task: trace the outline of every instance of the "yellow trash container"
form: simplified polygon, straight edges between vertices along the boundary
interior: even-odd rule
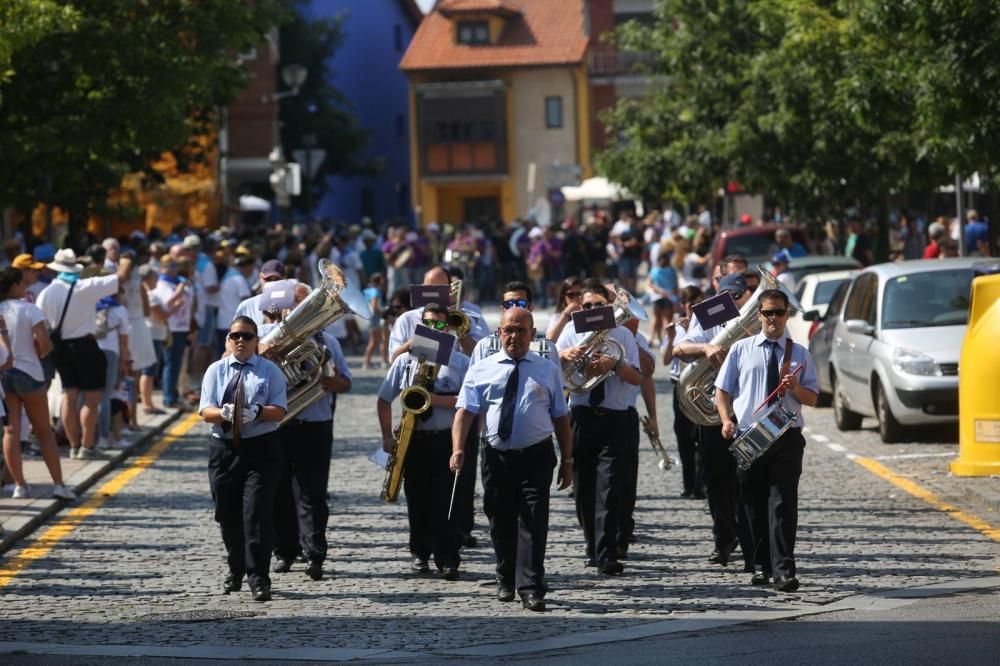
[[[981,476],[1000,475],[1000,275],[986,275],[973,280],[969,322],[960,357],[959,398],[960,442],[959,457],[951,463],[951,472],[960,476]]]

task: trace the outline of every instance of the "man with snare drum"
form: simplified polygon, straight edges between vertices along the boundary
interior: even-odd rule
[[[740,497],[749,523],[754,567],[752,585],[768,585],[773,577],[775,590],[786,592],[796,591],[800,585],[796,577],[794,549],[797,526],[797,494],[804,449],[802,405],[815,406],[819,389],[814,363],[807,349],[791,340],[785,332],[789,311],[788,297],[782,290],[765,290],[758,300],[758,314],[762,327],[761,333],[734,343],[720,369],[716,382],[716,402],[722,422],[722,435],[727,441],[746,430],[772,406],[778,404],[794,416],[795,422],[758,457],[747,470],[739,469]]]

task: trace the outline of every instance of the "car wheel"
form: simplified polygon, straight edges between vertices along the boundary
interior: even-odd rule
[[[879,430],[881,438],[884,443],[893,443],[901,441],[905,432],[904,427],[897,421],[892,413],[885,391],[880,382],[876,384],[876,407],[879,423]]]
[[[836,374],[831,371],[832,401],[835,422],[838,429],[842,431],[855,430],[860,429],[862,422],[862,415],[852,411],[846,408],[839,384]]]

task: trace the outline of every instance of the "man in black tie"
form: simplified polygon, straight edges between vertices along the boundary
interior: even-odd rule
[[[535,331],[531,312],[522,308],[510,308],[503,313],[500,329],[501,351],[488,357],[471,367],[465,378],[457,403],[458,410],[452,431],[451,470],[460,471],[465,461],[465,440],[478,415],[483,416],[482,478],[484,493],[484,512],[490,521],[490,534],[496,556],[497,596],[503,602],[512,601],[516,592],[520,594],[524,608],[537,612],[545,610],[544,560],[549,518],[549,489],[556,460],[551,437],[555,432],[562,458],[557,477],[560,489],[567,488],[572,480],[571,434],[561,375],[554,364],[528,350]]]

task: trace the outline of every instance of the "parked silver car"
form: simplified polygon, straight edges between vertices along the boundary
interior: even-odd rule
[[[830,361],[837,322],[841,317],[850,287],[850,280],[846,280],[838,285],[836,290],[823,314],[807,315],[816,328],[810,330],[808,337],[808,347],[816,367],[820,391],[818,406],[830,406],[832,391],[831,381],[832,369]]]
[[[893,442],[905,437],[905,426],[953,422],[958,419],[958,360],[967,325],[970,288],[974,275],[972,266],[982,259],[958,258],[935,260],[918,260],[874,265],[860,272],[853,280],[842,311],[835,324],[829,369],[835,419],[839,430],[859,429],[864,416],[877,417],[882,441]]]

